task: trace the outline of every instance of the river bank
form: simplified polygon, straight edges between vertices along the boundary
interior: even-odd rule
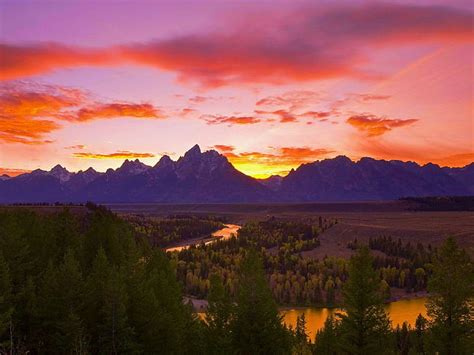
[[[319,308],[313,307],[278,307],[283,321],[287,325],[295,329],[297,318],[304,313],[307,324],[307,334],[313,342],[317,332],[323,327],[326,320],[330,315],[336,315],[336,313],[341,312],[341,308],[329,308],[323,307]],[[426,301],[429,299],[425,297],[417,297],[419,298],[406,299],[390,302],[385,305],[385,309],[391,320],[393,328],[406,322],[413,328],[415,325],[416,319],[420,313],[423,317],[427,317]],[[186,298],[185,301],[191,301],[198,316],[205,319],[205,311],[207,307],[207,301],[199,299]]]
[[[338,308],[315,308],[307,307],[305,308],[280,309],[285,324],[294,328],[296,324],[297,317],[304,313],[307,323],[307,332],[309,337],[313,341],[318,330],[324,326],[324,323],[329,316],[342,311]],[[413,327],[419,314],[427,318],[426,303],[428,299],[425,297],[419,297],[421,298],[406,299],[393,302],[387,303],[385,307],[387,313],[391,319],[393,328],[406,322]]]
[[[225,224],[223,228],[213,233],[212,233],[210,237],[205,237],[186,240],[179,244],[165,249],[166,252],[170,252],[179,251],[186,249],[193,245],[198,245],[203,243],[208,244],[216,241],[221,239],[224,240],[238,235],[238,231],[241,227],[240,225],[232,224]]]

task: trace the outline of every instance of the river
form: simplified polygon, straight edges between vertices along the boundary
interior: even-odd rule
[[[211,234],[211,239],[207,238],[189,240],[182,244],[181,245],[165,249],[167,252],[180,251],[188,248],[192,245],[199,245],[203,240],[205,244],[213,243],[218,240],[223,240],[231,238],[233,235],[237,236],[237,233],[241,226],[233,224],[225,224],[223,228]]]
[[[426,308],[425,304],[428,298],[416,298],[414,299],[408,299],[392,302],[386,305],[386,309],[392,321],[392,326],[396,327],[397,323],[401,325],[405,321],[414,327],[417,316],[421,313],[426,318]],[[297,315],[298,316],[304,313],[307,323],[307,332],[311,340],[314,341],[314,338],[317,331],[322,328],[326,319],[329,315],[339,311],[338,309],[318,308],[299,308],[295,309],[282,310],[283,318],[285,324],[290,325],[294,328],[296,324]]]

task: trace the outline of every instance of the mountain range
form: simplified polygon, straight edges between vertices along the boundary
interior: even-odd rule
[[[127,160],[117,169],[109,169],[103,174],[91,168],[73,174],[58,164],[48,172],[40,169],[14,177],[0,176],[0,203],[69,202],[129,203],[138,202],[177,203],[225,203],[280,202],[390,200],[408,196],[474,195],[474,162],[462,168],[441,167],[431,163],[421,166],[413,162],[389,161],[364,158],[355,162],[344,156],[303,164],[284,177],[274,176],[264,179],[256,179],[239,172],[225,157],[214,150],[202,152],[199,146],[195,145],[175,162],[165,154],[155,166],[148,166],[138,160]]]

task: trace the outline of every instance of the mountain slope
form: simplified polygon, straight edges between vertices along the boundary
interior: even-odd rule
[[[38,170],[12,178],[3,176],[0,180],[0,203],[27,202],[83,202],[88,201],[107,202],[206,203],[287,202],[374,200],[386,200],[409,196],[474,195],[474,163],[462,168],[441,168],[433,163],[422,166],[412,162],[376,160],[371,158],[363,158],[356,163],[343,156],[302,165],[284,177],[275,176],[258,180],[248,176],[235,169],[226,157],[213,150],[202,152],[197,144],[176,161],[164,155],[154,167],[148,166],[138,160],[132,161],[127,160],[117,169],[109,169],[104,173],[100,173],[91,168],[73,174],[58,164],[51,171]]]
[[[404,196],[467,195],[469,190],[459,177],[452,176],[449,172],[432,163],[422,166],[412,162],[391,161],[377,160],[370,158],[363,158],[356,163],[343,155],[335,158],[302,165],[283,179],[279,192],[279,199],[287,201],[322,201],[373,200],[382,200],[397,199]]]

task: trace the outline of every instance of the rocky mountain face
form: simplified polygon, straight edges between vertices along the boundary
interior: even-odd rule
[[[154,167],[148,166],[138,160],[132,161],[127,160],[117,169],[109,169],[104,173],[99,173],[91,168],[77,173],[71,173],[59,165],[48,171],[39,170],[0,182],[0,203],[23,202],[81,202],[85,201],[106,202],[158,202],[181,203],[220,202],[238,202],[271,201],[274,197],[271,191],[254,179],[236,170],[224,156],[213,150],[204,152],[196,145],[176,161],[164,155]]]
[[[472,184],[466,176],[470,173],[470,168],[465,172],[457,169],[441,168],[433,163],[422,166],[412,162],[391,161],[377,160],[370,158],[363,158],[356,163],[343,155],[335,158],[302,165],[283,179],[279,192],[279,199],[287,201],[312,201],[385,200],[396,199],[406,196],[428,196],[465,195],[472,194]]]
[[[364,158],[356,163],[343,156],[303,165],[289,173],[287,177],[273,176],[267,179],[254,179],[236,170],[224,156],[213,150],[202,152],[200,147],[196,145],[176,161],[164,155],[155,166],[148,166],[137,160],[131,161],[127,160],[117,169],[109,169],[104,173],[100,173],[91,168],[73,174],[58,164],[51,171],[38,170],[12,178],[4,176],[0,179],[0,203],[27,202],[84,202],[88,200],[101,203],[108,202],[218,203],[332,201],[365,200],[386,200],[409,196],[470,195],[474,194],[474,163],[462,168],[442,168],[434,164],[420,165],[410,162],[376,160],[371,158]]]

